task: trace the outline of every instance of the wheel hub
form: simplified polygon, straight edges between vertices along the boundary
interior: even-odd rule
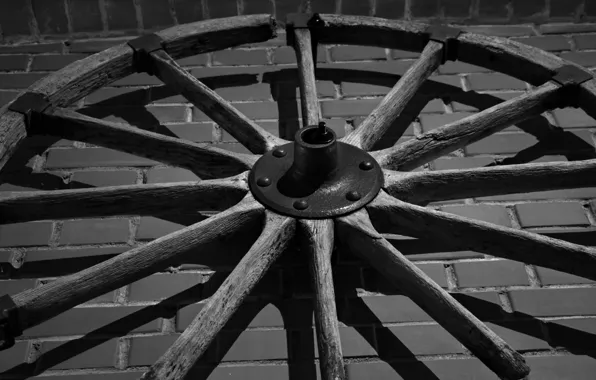
[[[352,145],[337,141],[335,133],[322,122],[318,125],[305,127],[297,131],[294,142],[279,146],[264,155],[256,162],[249,175],[249,186],[254,198],[267,207],[281,214],[302,218],[325,218],[347,214],[361,208],[374,199],[383,185],[383,176],[382,169],[370,154]]]

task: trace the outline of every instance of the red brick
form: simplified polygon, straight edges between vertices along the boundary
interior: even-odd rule
[[[103,343],[99,342],[87,341],[83,343],[79,341],[69,342],[44,342],[41,349],[43,354],[49,355],[56,354],[60,355],[60,362],[50,368],[55,370],[66,369],[98,368],[115,367],[118,341],[115,339]],[[39,360],[40,364],[43,368],[49,367],[52,363],[48,363],[51,356],[46,357],[42,355]],[[87,343],[93,346],[82,351],[76,346]]]
[[[302,3],[298,0],[286,0],[284,1],[276,1],[276,13],[275,17],[279,20],[285,20],[288,13],[293,13],[301,11]]]
[[[143,25],[144,29],[157,29],[173,25],[174,21],[170,12],[170,6],[167,0],[140,0],[140,5],[142,13]]]
[[[575,202],[563,202],[561,203],[534,203],[520,204],[515,206],[522,227],[540,227],[564,225],[590,225],[582,205]]]
[[[408,297],[403,295],[394,295],[390,296],[370,296],[359,299],[348,299],[346,307],[341,313],[340,320],[345,323],[350,324],[372,324],[377,322],[370,320],[368,313],[363,313],[360,309],[359,304],[363,302],[381,323],[409,322],[418,321],[426,321],[433,320],[423,310]]]
[[[451,295],[461,304],[478,318],[482,320],[498,320],[503,318],[503,310],[500,305],[500,301],[496,292],[451,292]]]
[[[9,295],[14,295],[26,290],[30,289],[35,287],[35,280],[0,280],[0,295],[8,294]]]
[[[372,60],[386,60],[385,49],[380,48],[376,47],[364,46],[338,46],[330,48],[331,61],[349,61]]]
[[[462,119],[471,115],[471,113],[451,113],[453,114],[429,115],[420,115],[419,119],[424,133],[431,130]]]
[[[539,26],[540,33],[545,34],[562,34],[581,33],[585,33],[596,32],[596,24],[592,23],[554,23],[552,24],[544,24]]]
[[[58,53],[62,52],[64,46],[62,42],[56,42],[54,43],[43,43],[29,44],[7,45],[0,45],[0,53],[5,54],[11,54],[34,53]],[[0,15],[2,14],[0,11]]]
[[[210,18],[217,18],[237,16],[238,12],[237,5],[235,0],[207,0]]]
[[[296,64],[296,56],[294,48],[285,46],[283,46],[275,49],[273,52],[272,62],[275,64]],[[326,47],[320,44],[317,49],[317,62],[319,63],[326,62]]]
[[[122,37],[120,38],[99,39],[81,40],[76,40],[68,43],[70,53],[96,53],[107,49],[117,45],[125,43],[134,37]]]
[[[129,301],[155,301],[169,298],[204,282],[204,276],[193,273],[178,273],[176,274],[155,274],[135,282],[130,285],[129,296]],[[195,287],[194,293],[199,292],[201,288]]]
[[[206,53],[204,54],[199,54],[180,59],[176,62],[181,66],[186,67],[192,66],[190,67],[197,66],[203,66],[207,64],[208,60],[208,54]]]
[[[466,111],[478,111],[486,109],[488,105],[495,105],[502,102],[500,100],[509,100],[518,97],[523,94],[523,92],[517,91],[509,91],[511,92],[506,92],[490,93],[485,95],[494,97],[494,101],[489,104],[478,107],[471,100],[469,104],[465,104],[464,105],[465,101],[460,102],[456,101],[451,102],[451,106],[455,112]],[[510,130],[515,130],[520,131],[514,126],[504,129],[505,131]]]
[[[231,333],[223,332],[218,337],[218,347],[226,346],[230,344],[230,340],[235,340],[227,352],[219,352],[219,356],[222,356],[222,361],[253,360],[266,360],[285,359],[288,357],[286,337],[286,332],[283,330],[267,330],[261,331],[249,330],[243,332],[236,338],[236,333]]]
[[[271,85],[264,83],[251,84],[253,85],[244,86],[224,87],[216,89],[216,92],[225,99],[229,101],[248,101],[269,100],[272,98],[271,89]]]
[[[40,55],[34,56],[31,66],[31,71],[55,71],[61,69],[71,63],[79,60],[86,57],[86,55],[80,54],[71,54],[67,55]]]
[[[20,92],[14,91],[0,91],[0,107],[10,102],[15,98],[16,98],[19,93]]]
[[[365,268],[363,276],[366,284],[366,288],[385,294],[391,294],[400,293],[399,287],[395,286],[376,270],[372,268]],[[445,288],[447,287],[447,283],[445,275],[445,270],[443,264],[433,263],[428,263],[424,264],[416,264],[427,275],[440,286]]]
[[[4,2],[0,9],[0,23],[2,26],[2,32],[3,36],[22,35],[28,35],[31,33],[29,23],[30,14],[28,8],[28,3],[20,2]]]
[[[266,0],[260,0],[256,1],[250,1],[244,2],[243,6],[242,15],[259,14],[273,14],[274,3]]]
[[[587,34],[585,35],[574,35],[573,38],[577,50],[592,49],[596,49],[596,34]]]
[[[153,183],[176,182],[196,181],[200,179],[195,174],[188,170],[179,168],[160,168],[150,170],[147,174],[147,183],[151,184]]]
[[[565,59],[583,66],[587,67],[591,67],[596,66],[596,52],[570,52],[561,54],[561,58]]]
[[[161,85],[162,83],[157,77],[149,75],[145,73],[135,73],[112,83],[112,86],[142,86],[157,85]]]
[[[420,54],[419,52],[415,52],[404,50],[394,49],[396,50],[391,50],[391,55],[392,59],[398,60],[403,59],[417,58],[421,55]]]
[[[30,264],[37,262],[45,263],[43,262],[51,263],[52,261],[59,262],[60,260],[73,259],[96,258],[108,258],[125,251],[129,249],[129,247],[105,247],[103,248],[96,248],[60,249],[30,250],[26,251],[26,261],[23,270]]]
[[[74,173],[70,183],[72,188],[77,188],[83,185],[88,185],[94,187],[117,186],[135,184],[137,181],[137,172],[128,170],[124,171],[83,171]]]
[[[366,328],[340,327],[339,330],[343,357],[377,356],[377,351],[374,343],[371,343],[372,337],[372,329]],[[318,341],[315,334],[315,354],[318,358]],[[368,335],[369,339],[366,338]]]
[[[524,321],[506,322],[500,321],[498,324],[489,322],[485,323],[488,327],[516,350],[542,350],[550,348],[543,335],[540,323],[537,321]]]
[[[52,231],[52,222],[33,222],[31,223],[21,223],[0,225],[0,247],[36,246],[43,245],[47,245]]]
[[[536,317],[541,316],[589,315],[596,314],[596,305],[593,301],[596,294],[596,289],[590,288],[569,288],[565,289],[550,289],[528,290],[511,291],[510,296],[514,311],[525,313]]]
[[[132,367],[139,366],[149,366],[154,364],[174,343],[179,336],[179,334],[174,334],[170,335],[151,336],[143,337],[135,337],[131,339],[129,359],[128,365]]]
[[[176,231],[185,227],[185,226],[172,222],[166,220],[160,219],[153,217],[142,217],[140,224],[137,231],[136,239],[143,240],[148,240],[158,238],[160,237]]]
[[[463,288],[468,287],[482,287],[501,286],[524,285],[530,285],[523,263],[507,260],[499,260],[497,261],[485,261],[463,262],[454,264],[455,271],[458,281],[458,286]]]
[[[213,53],[212,57],[213,65],[218,66],[252,65],[264,65],[268,64],[267,51],[263,49],[255,49],[253,50],[224,50]]]
[[[272,85],[271,91],[268,91],[272,96],[275,101],[286,100],[300,99],[300,88],[297,86],[292,86],[287,83],[282,82],[277,85]],[[317,94],[318,98],[327,97],[335,97],[335,87],[333,82],[327,81],[316,81]],[[271,95],[266,98],[269,99]]]
[[[127,243],[129,235],[129,223],[128,219],[84,219],[86,220],[70,221],[64,222],[60,237],[60,244],[68,245],[85,244],[118,243]]]
[[[176,13],[176,17],[179,24],[182,24],[197,21],[204,19],[204,16],[202,10],[202,2],[198,2],[193,0],[176,0],[174,3],[174,9]]]
[[[539,141],[534,136],[524,133],[499,133],[487,137],[469,145],[465,148],[465,152],[470,155],[479,154],[500,154],[517,153],[532,146]]]
[[[135,307],[131,306],[120,306],[118,307],[79,307],[71,309],[45,322],[26,330],[23,336],[30,337],[39,337],[62,336],[78,335],[87,334],[96,330],[101,330],[102,335],[124,334],[130,331],[136,333],[145,333],[156,332],[160,330],[160,317],[146,323],[145,319],[149,315],[144,306]]]
[[[463,353],[463,346],[456,339],[440,326],[436,325],[420,325],[418,326],[411,326],[389,327],[382,330],[377,328],[377,340],[379,351],[383,356],[398,357],[408,357],[412,354],[417,355],[429,355],[448,354]],[[401,344],[395,344],[398,340]]]
[[[32,0],[32,5],[39,29],[41,34],[63,34],[68,33],[68,23],[64,6],[64,2],[60,0]]]
[[[363,83],[347,82],[343,82],[341,85],[343,96],[362,96],[385,95],[390,91],[391,87],[383,85],[376,85]]]
[[[512,40],[528,45],[542,49],[548,51],[559,51],[570,50],[571,46],[568,38],[564,36],[546,36],[544,37],[539,37],[517,38],[512,38]]]
[[[447,61],[444,65],[440,66],[439,71],[442,74],[453,74],[472,73],[486,72],[491,71],[483,67],[469,64],[461,61]]]
[[[137,29],[137,21],[136,12],[134,4],[134,0],[105,0],[105,2],[107,17],[108,29],[113,31],[118,30],[133,30]]]
[[[543,285],[552,285],[571,284],[575,284],[594,283],[594,281],[578,276],[562,272],[547,268],[537,267],[536,269],[538,276],[540,280]]]
[[[535,35],[534,31],[530,26],[520,25],[485,25],[479,26],[475,25],[473,26],[467,26],[463,28],[465,30],[469,32],[474,33],[483,34],[491,36],[511,37],[524,36],[531,36]],[[510,0],[499,0],[497,1],[493,1],[492,4],[502,3],[504,4]],[[481,14],[482,12],[482,6],[492,2],[489,2],[486,1],[481,3]]]
[[[18,342],[12,347],[6,350],[0,351],[0,371],[4,372],[22,363],[25,363],[27,359],[26,355],[28,350],[28,342]]]
[[[183,139],[195,142],[204,143],[209,143],[214,141],[213,130],[213,123],[186,123],[184,124],[179,124],[163,126],[164,132],[166,129],[170,131],[173,136]]]
[[[526,360],[531,369],[530,380],[560,380],[564,379],[583,380],[593,380],[593,375],[596,371],[596,359],[587,355],[576,355],[572,356],[551,356],[529,357]]]
[[[28,55],[0,55],[0,71],[21,71],[26,70],[29,59]]]
[[[559,347],[566,348],[572,351],[579,348],[584,349],[590,349],[595,347],[594,339],[589,339],[596,334],[596,318],[575,318],[573,319],[554,320],[545,322],[550,338],[550,343],[552,347]]]
[[[32,73],[0,73],[0,83],[2,83],[2,89],[24,89],[30,87],[34,83],[39,80],[45,77],[48,74]]]
[[[326,101],[321,102],[322,115],[326,118],[354,116],[366,116],[372,112],[379,103],[381,99],[363,99],[359,100]]]
[[[558,19],[563,18],[572,19],[576,17],[578,10],[583,8],[583,0],[571,0],[569,1],[561,1],[551,2],[550,7],[550,13],[549,15],[551,19],[557,18]]]
[[[584,112],[583,110],[574,108],[565,108],[563,109],[557,109],[553,111],[553,113],[558,125],[566,129],[570,128],[583,127],[596,127],[596,121]]]
[[[152,166],[157,163],[151,160],[115,150],[104,148],[87,148],[85,149],[54,149],[49,151],[48,158],[45,165],[46,169],[92,167],[99,166],[107,167],[126,166]]]
[[[376,3],[375,16],[380,17],[392,19],[398,19],[403,17],[405,9],[405,0],[377,0]]]
[[[517,0],[513,0],[512,5],[514,12],[514,17],[521,18],[527,18],[535,15],[539,13],[544,11],[545,5],[544,0],[540,1],[531,1]]]
[[[99,3],[92,0],[85,0],[83,1],[72,1],[67,4],[69,4],[70,18],[74,32],[83,32],[102,31],[103,29],[102,19],[99,7]]]
[[[394,379],[400,380],[411,379],[430,379],[453,380],[463,379],[467,377],[476,380],[497,380],[496,375],[481,362],[475,359],[469,359],[447,360],[442,359],[418,362],[412,361],[391,364],[387,362],[369,362],[351,363],[346,365],[346,369],[347,375],[350,380],[361,380]]]
[[[525,83],[515,78],[499,73],[493,73],[489,74],[472,74],[467,77],[471,90],[488,90],[511,89],[526,89]]]
[[[460,205],[456,206],[446,206],[441,208],[442,211],[452,213],[464,217],[510,227],[511,223],[510,219],[505,208],[501,206],[491,205]]]
[[[442,10],[447,18],[467,18],[470,16],[470,12],[472,5],[472,0],[441,0],[440,5]]]
[[[233,106],[249,118],[252,119],[276,119],[279,117],[278,106],[275,102],[247,102],[245,103],[233,103]],[[195,107],[193,110],[193,121],[206,121],[211,120],[210,118]]]
[[[434,100],[430,100],[420,112],[423,113],[443,113],[445,110],[445,106],[442,100],[440,99],[432,99]]]
[[[257,365],[252,365],[240,366],[236,365],[227,367],[220,365],[211,372],[208,379],[211,380],[221,380],[240,379],[251,380],[274,379],[286,379],[290,378],[288,366],[284,365],[266,365],[261,364]],[[296,369],[292,368],[292,373],[295,373]]]
[[[344,1],[340,3],[342,4],[341,14],[354,15],[369,16],[371,13],[371,6],[369,2],[365,1]]]

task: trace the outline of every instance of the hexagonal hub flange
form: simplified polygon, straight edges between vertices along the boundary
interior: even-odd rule
[[[383,185],[383,174],[380,167],[370,154],[356,147],[336,140],[335,133],[322,124],[318,126],[310,126],[297,131],[294,142],[283,145],[265,154],[257,161],[249,175],[249,186],[254,198],[267,207],[279,213],[300,218],[316,219],[344,215],[359,209],[374,199]]]

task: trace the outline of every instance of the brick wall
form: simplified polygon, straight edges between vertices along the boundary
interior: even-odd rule
[[[173,343],[257,235],[251,230],[240,234],[225,256],[203,251],[198,259],[178,263],[172,268],[102,296],[25,332],[12,350],[0,352],[0,378],[45,372],[51,380],[106,379],[135,379]],[[568,274],[399,235],[386,235],[397,247],[523,355],[532,368],[531,380],[592,379],[596,369],[596,288],[593,282]],[[379,379],[495,379],[493,374],[415,304],[340,246],[334,274],[342,344],[350,380]],[[224,330],[195,371],[196,379],[315,379],[318,371],[313,359],[318,357],[313,325],[308,269],[299,254],[278,264]],[[0,293],[14,294],[89,266],[197,221],[191,215],[157,215],[150,217],[119,217],[98,219],[45,221],[0,226]],[[299,125],[294,51],[285,45],[285,34],[279,37],[266,43],[187,58],[180,63],[270,132],[289,138]],[[0,185],[0,198],[15,192],[198,180],[191,172],[122,153],[77,142],[44,138],[29,139],[10,163]],[[351,130],[368,114],[417,56],[413,53],[363,47],[320,46],[317,85],[323,116],[340,137]],[[596,122],[577,109],[558,109],[509,128],[428,165],[419,170],[478,167],[494,163],[548,162],[593,158]],[[143,128],[236,151],[247,152],[215,124],[155,78],[138,73],[95,92],[75,105],[80,111],[101,119],[122,121]],[[458,200],[430,205],[448,212],[511,227],[526,229],[580,244],[596,246],[596,189],[590,188]],[[406,130],[402,141],[490,106],[530,89],[529,84],[461,62],[449,62],[438,70],[393,127]],[[126,40],[122,38],[92,39],[57,38],[40,44],[0,45],[0,104],[4,104],[34,81],[82,57]],[[475,32],[504,36],[543,48],[592,69],[596,68],[596,23],[548,23],[539,26],[524,24],[467,27]],[[57,32],[67,4],[66,32],[75,32],[73,12],[78,10],[106,31],[105,20],[123,30],[172,23],[152,18],[144,1],[67,1],[45,2],[47,20],[35,22]],[[482,10],[503,16],[490,22],[504,22],[539,13],[529,7],[536,2],[474,1],[471,7],[444,0],[440,3],[443,14],[480,15]],[[390,2],[343,2],[320,1],[332,11],[386,15]],[[549,1],[551,18],[556,12],[578,22],[591,8],[580,1]],[[207,8],[215,18],[217,5],[238,3],[219,0],[193,9],[187,2],[168,1],[191,19],[201,18]],[[406,17],[423,16],[438,2],[405,1]],[[273,3],[254,1],[232,9],[246,13],[272,11]],[[17,4],[40,6],[43,2],[11,2],[14,19],[31,9]],[[276,13],[295,10],[298,5],[275,1]],[[392,145],[398,137],[389,135],[383,144]],[[138,18],[123,17],[130,11]]]

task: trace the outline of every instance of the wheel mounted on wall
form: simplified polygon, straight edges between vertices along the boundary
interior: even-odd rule
[[[591,73],[552,54],[510,40],[461,32],[454,28],[353,16],[296,14],[288,18],[288,42],[294,46],[298,60],[303,128],[297,132],[296,142],[286,141],[265,131],[176,63],[175,59],[274,38],[276,23],[269,15],[244,16],[204,21],[170,28],[109,49],[79,61],[38,82],[0,111],[0,170],[27,136],[44,134],[116,149],[187,169],[207,179],[199,182],[126,186],[22,193],[0,200],[1,223],[16,223],[36,220],[124,215],[150,215],[167,210],[221,211],[210,218],[126,252],[87,269],[15,295],[1,297],[0,338],[8,348],[22,332],[73,307],[163,269],[184,253],[204,247],[253,222],[262,224],[262,234],[169,350],[142,377],[146,379],[182,379],[296,234],[307,248],[315,292],[314,307],[323,379],[345,379],[330,262],[335,238],[353,249],[406,294],[502,379],[521,379],[530,372],[524,358],[398,251],[376,231],[398,226],[416,238],[429,236],[483,253],[566,272],[596,280],[596,249],[516,229],[503,227],[425,208],[427,202],[514,193],[596,186],[596,160],[483,167],[475,169],[407,172],[521,121],[557,107],[575,106],[596,118],[596,82]],[[317,43],[363,45],[422,52],[383,100],[356,130],[336,142],[333,132],[319,124],[319,105],[316,94],[313,48]],[[137,71],[147,71],[177,90],[255,155],[236,153],[82,115],[66,107],[102,87]],[[510,75],[535,86],[522,95],[389,148],[368,153],[393,123],[426,79],[445,61],[456,59]]]

